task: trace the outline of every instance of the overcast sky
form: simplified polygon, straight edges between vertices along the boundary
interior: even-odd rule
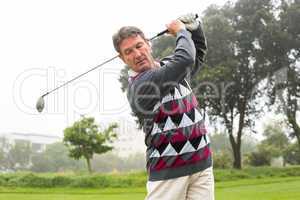
[[[123,25],[134,25],[139,27],[150,37],[165,29],[165,24],[185,13],[193,12],[201,14],[206,7],[212,3],[220,5],[226,2],[222,0],[202,1],[197,0],[181,1],[177,0],[151,1],[122,1],[118,0],[102,1],[98,0],[72,1],[53,0],[49,1],[33,0],[21,1],[9,0],[0,2],[0,63],[1,69],[0,78],[1,82],[0,87],[1,94],[0,107],[0,132],[12,132],[35,133],[57,136],[63,136],[63,129],[79,119],[81,114],[95,117],[97,121],[104,124],[108,122],[119,122],[121,126],[121,133],[130,134],[131,128],[135,126],[125,94],[121,92],[120,85],[118,79],[120,70],[125,65],[118,59],[83,77],[64,88],[46,97],[45,110],[40,114],[35,110],[35,105],[39,96],[108,59],[116,55],[112,43],[111,36]]]

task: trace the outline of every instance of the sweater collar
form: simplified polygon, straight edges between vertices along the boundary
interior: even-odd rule
[[[129,69],[128,72],[128,76],[130,80],[134,80],[140,73],[132,70],[133,69]],[[160,66],[162,65],[158,62],[156,61],[155,61],[155,65]]]

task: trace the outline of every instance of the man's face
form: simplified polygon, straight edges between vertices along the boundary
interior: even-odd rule
[[[148,42],[147,42],[139,35],[135,36],[134,36],[124,39],[120,44],[120,57],[123,61],[125,63],[134,71],[139,73],[150,69],[154,67],[154,62],[153,58],[151,54],[151,48]]]

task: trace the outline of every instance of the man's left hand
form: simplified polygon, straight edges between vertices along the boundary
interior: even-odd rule
[[[183,15],[181,17],[177,18],[184,23],[187,30],[193,31],[197,29],[200,23],[196,18],[196,14],[190,13]]]

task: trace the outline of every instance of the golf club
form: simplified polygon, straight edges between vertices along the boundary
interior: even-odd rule
[[[96,69],[112,61],[118,57],[120,56],[118,55],[117,55],[113,57],[96,66],[85,72],[77,76],[63,84],[47,92],[40,97],[39,98],[36,104],[36,108],[40,114],[43,110],[45,105],[44,97],[45,97],[55,91],[62,87],[79,78]],[[168,32],[167,28],[166,30],[160,32],[148,40],[151,41],[156,38],[162,35],[163,35]],[[195,19],[199,18],[198,17],[197,13],[195,16]]]

